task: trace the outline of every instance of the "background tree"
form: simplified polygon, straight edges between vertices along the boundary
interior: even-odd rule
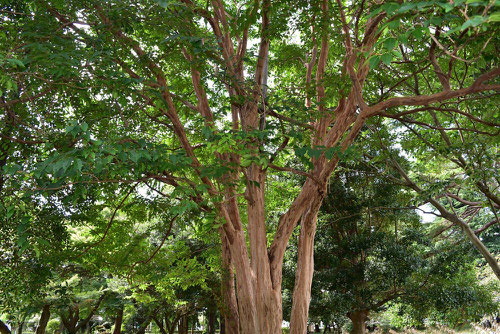
[[[312,321],[337,328],[341,328],[348,317],[352,323],[351,333],[364,333],[369,318],[391,305],[399,306],[399,312],[403,313],[414,322],[406,322],[405,326],[424,326],[424,319],[429,318],[451,326],[477,321],[485,314],[495,312],[500,305],[494,302],[492,291],[496,289],[495,284],[480,284],[470,246],[458,245],[452,240],[433,239],[434,234],[431,228],[422,224],[416,210],[403,186],[387,178],[380,178],[369,161],[344,162],[329,185],[329,193],[322,205],[319,217],[319,231],[315,245],[315,267],[310,314]],[[285,286],[289,291],[293,291],[293,269],[288,267],[285,271]],[[296,248],[292,248],[291,261],[285,262],[291,267],[295,265]],[[290,305],[289,299],[285,305]]]

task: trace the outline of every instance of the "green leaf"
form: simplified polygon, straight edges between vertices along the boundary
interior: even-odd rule
[[[399,59],[403,59],[403,55],[402,54],[399,50],[396,49],[392,51],[392,54],[395,56]]]
[[[15,207],[14,206],[10,206],[7,208],[6,217],[8,219],[13,216],[13,215],[15,211]]]
[[[421,40],[425,33],[425,28],[421,27],[418,27],[414,29],[412,33],[417,40]]]
[[[397,44],[397,39],[393,38],[389,38],[384,41],[383,45],[386,50],[391,51]]]
[[[461,29],[462,31],[470,27],[475,27],[479,25],[484,22],[485,18],[481,16],[475,16],[473,17],[462,24]]]
[[[369,62],[370,69],[373,69],[377,67],[380,61],[380,57],[377,55],[373,55],[375,56],[370,57]]]
[[[139,162],[138,161],[141,157],[141,153],[135,150],[131,150],[129,154],[131,160],[135,163]]]
[[[253,160],[247,159],[242,159],[240,164],[241,164],[242,167],[247,167],[251,165],[252,161]]]
[[[394,2],[390,2],[388,3],[384,3],[386,4],[382,5],[382,9],[386,12],[388,16],[390,16],[396,11],[400,8],[400,4]]]
[[[23,62],[17,59],[10,58],[12,59],[7,59],[7,62],[14,66],[16,66],[20,68],[25,68],[25,66]]]
[[[403,4],[402,4],[398,10],[396,11],[399,13],[403,13],[413,9],[417,7],[418,6],[417,3],[407,2]]]
[[[390,64],[392,60],[392,54],[390,53],[386,53],[382,55],[381,56],[381,61],[386,65],[390,65]]]
[[[78,159],[76,159],[75,162],[75,164],[77,171],[81,172],[83,165],[83,164],[82,160]]]
[[[294,150],[296,156],[299,157],[304,157],[307,152],[307,148],[305,147],[295,147]]]
[[[88,124],[85,122],[83,122],[80,126],[83,132],[86,132],[88,129]]]
[[[308,155],[312,158],[319,158],[321,155],[323,151],[323,150],[315,148],[308,148]]]
[[[157,2],[159,6],[166,9],[169,5],[171,1],[167,0],[155,0],[156,4]]]
[[[408,40],[409,32],[405,32],[407,33],[401,34],[398,36],[398,41],[403,44],[409,43],[408,42]]]
[[[487,21],[490,22],[500,22],[500,12],[496,12],[492,14],[488,17]]]
[[[444,9],[446,13],[451,12],[449,11],[453,10],[454,6],[452,4],[448,3],[438,3],[438,5]]]
[[[331,160],[336,154],[340,153],[340,148],[338,147],[331,147],[325,150],[325,157],[329,160]]]
[[[393,29],[397,29],[400,25],[401,23],[399,19],[396,19],[391,21],[386,25],[390,28]]]
[[[8,168],[3,168],[6,169],[6,174],[13,175],[17,173],[18,171],[22,169],[22,167],[18,164],[14,164]]]

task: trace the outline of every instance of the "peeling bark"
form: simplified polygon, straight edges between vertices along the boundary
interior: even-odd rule
[[[223,236],[222,239],[222,260],[223,264],[222,269],[221,288],[222,298],[224,302],[224,307],[221,311],[221,319],[224,318],[224,327],[221,322],[221,333],[224,328],[226,334],[239,334],[239,318],[234,279],[233,266],[227,238]]]
[[[314,269],[314,239],[316,231],[317,217],[323,198],[318,196],[311,205],[309,209],[304,215],[301,221],[301,225],[298,248],[298,259],[296,273],[290,324],[290,334],[302,334],[307,331],[308,313],[311,296],[311,288]]]

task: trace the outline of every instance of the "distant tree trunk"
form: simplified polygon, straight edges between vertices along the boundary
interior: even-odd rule
[[[359,311],[357,309],[356,311],[349,313],[348,316],[351,320],[353,324],[352,331],[351,329],[351,334],[365,334],[366,332],[366,325],[365,323],[368,317],[368,311],[364,310]]]
[[[47,325],[50,318],[50,305],[46,304],[47,305],[43,305],[41,314],[38,325],[36,329],[36,334],[45,334],[46,328]]]
[[[0,334],[11,334],[11,332],[7,325],[5,323],[0,320]]]
[[[59,328],[56,332],[56,334],[60,334],[63,333],[64,329],[64,325],[62,321],[59,326]]]
[[[225,318],[222,313],[221,315],[220,313],[220,334],[226,334],[226,331]]]
[[[160,333],[163,334],[167,334],[167,333],[163,324],[163,320],[161,318],[157,318],[156,316],[152,318],[156,324],[158,328]]]
[[[140,326],[140,327],[136,334],[145,334],[145,332],[150,323],[152,319],[152,316],[149,316]]]
[[[16,332],[16,334],[22,334],[23,332],[24,325],[24,321],[25,320],[21,321]]]
[[[209,307],[207,311],[207,334],[215,334],[216,330],[216,313],[214,308],[210,307]]]
[[[62,312],[60,315],[61,321],[63,325],[66,329],[69,334],[76,334],[78,330],[77,326],[79,317],[79,308],[76,304],[72,306],[68,307],[68,317],[66,317]]]
[[[113,334],[119,334],[121,333],[121,329],[123,318],[123,311],[124,313],[123,306],[119,309],[116,319],[115,320],[115,321]]]
[[[186,315],[184,315],[180,318],[178,328],[178,334],[188,334],[188,316]]]

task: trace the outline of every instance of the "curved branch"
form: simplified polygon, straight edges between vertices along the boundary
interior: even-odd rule
[[[133,191],[139,183],[138,181],[136,184],[132,186],[124,197],[120,202],[113,212],[112,216],[111,216],[104,233],[101,238],[97,241],[93,243],[82,251],[81,253],[77,255],[78,258],[87,252],[92,248],[99,244],[104,240],[108,233],[110,229],[116,215],[119,209],[121,208],[125,201]]]
[[[268,164],[269,167],[276,170],[281,171],[291,172],[298,175],[304,176],[311,179],[317,183],[318,185],[322,185],[322,183],[320,179],[319,179],[314,175],[313,174],[298,170],[293,168],[287,167],[283,167],[272,164]]]
[[[395,97],[368,107],[368,116],[370,117],[376,115],[381,111],[389,108],[407,105],[425,105],[471,94],[491,90],[500,91],[500,84],[483,85],[483,83],[495,78],[500,75],[500,66],[488,72],[483,74],[477,79],[476,79],[472,85],[466,88],[455,90],[444,90],[438,93],[426,95],[403,97]]]

